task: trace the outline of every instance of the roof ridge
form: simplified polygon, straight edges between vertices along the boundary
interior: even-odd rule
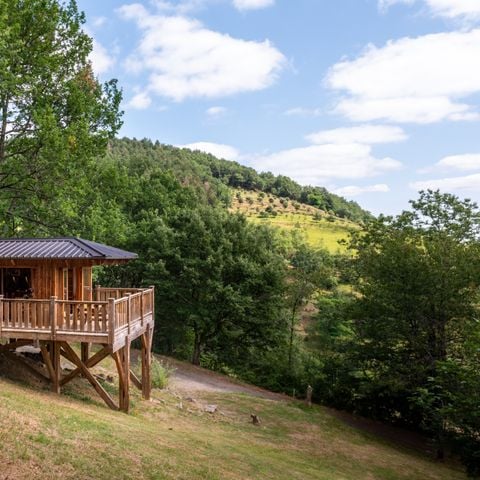
[[[92,253],[88,251],[88,249],[96,253],[101,256],[105,257],[105,254],[103,253],[99,250],[90,245],[88,241],[80,238],[78,237],[71,237],[72,240],[74,240],[80,244],[78,246],[88,253]],[[84,248],[87,247],[87,249]]]

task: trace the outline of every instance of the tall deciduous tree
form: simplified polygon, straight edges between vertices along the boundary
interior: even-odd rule
[[[352,244],[357,253],[356,260],[359,282],[357,286],[360,293],[357,303],[355,327],[358,338],[355,355],[359,358],[362,375],[360,398],[365,398],[365,408],[376,409],[374,413],[390,420],[398,419],[417,425],[428,412],[419,408],[412,399],[418,389],[427,388],[431,380],[438,377],[440,367],[447,361],[462,361],[468,354],[466,348],[473,331],[478,331],[477,317],[480,280],[480,250],[479,245],[480,213],[476,205],[469,200],[461,201],[453,195],[430,191],[420,192],[419,200],[411,202],[413,209],[394,218],[381,217],[367,226],[364,232],[355,235]]]
[[[54,0],[0,0],[0,214],[4,233],[13,234],[20,229],[27,229],[29,225],[50,224],[53,220],[52,212],[56,210],[59,217],[68,216],[75,208],[74,195],[84,193],[88,186],[87,172],[93,157],[104,152],[109,138],[120,128],[119,104],[121,97],[114,80],[101,85],[94,76],[88,57],[92,49],[92,40],[83,32],[84,15],[78,11],[74,0],[64,4]]]
[[[165,273],[157,291],[157,296],[168,316],[169,325],[189,329],[192,334],[192,362],[198,365],[202,352],[214,352],[218,345],[224,353],[229,351],[231,356],[239,357],[251,348],[268,348],[274,346],[277,336],[286,330],[282,313],[285,271],[285,263],[278,251],[274,234],[269,229],[249,224],[244,217],[230,214],[221,209],[201,208],[194,211],[180,211],[169,222],[173,232],[171,248],[164,253]]]

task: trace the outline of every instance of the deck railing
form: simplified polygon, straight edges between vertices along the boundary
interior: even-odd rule
[[[134,294],[140,292],[145,291],[145,289],[139,288],[115,288],[95,287],[93,290],[93,300],[100,301],[108,301],[109,298],[120,299],[126,297],[130,294]]]
[[[54,339],[58,336],[74,336],[95,337],[105,339],[105,343],[113,343],[118,335],[124,335],[142,328],[147,320],[153,321],[154,288],[142,289],[112,289],[102,288],[95,290],[102,300],[88,301],[81,301],[59,300],[54,297],[47,299],[6,299],[0,296],[0,337],[7,335],[11,338],[17,334],[19,339],[28,334],[28,338],[37,336]]]

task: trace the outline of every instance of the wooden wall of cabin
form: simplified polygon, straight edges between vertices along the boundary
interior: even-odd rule
[[[66,299],[67,294],[74,297],[69,300],[92,300],[92,267],[82,267],[66,268],[57,264],[40,264],[32,268],[32,285],[34,298],[40,298],[47,299],[54,295],[59,299]],[[74,282],[68,289],[66,282]]]
[[[59,298],[63,298],[63,286],[62,271],[54,264],[38,264],[32,268],[32,285],[34,298],[47,299],[54,295]]]
[[[3,280],[5,269],[9,269],[22,271],[22,269],[30,270],[29,279],[29,285],[24,285],[30,287],[33,291],[33,298],[42,299],[47,299],[54,295],[59,299],[82,300],[89,301],[93,299],[92,278],[92,266],[73,266],[64,262],[60,263],[56,262],[43,262],[39,261],[34,263],[21,262],[0,265],[0,294],[5,294]]]

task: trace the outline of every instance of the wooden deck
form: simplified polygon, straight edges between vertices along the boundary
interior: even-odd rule
[[[153,331],[154,317],[154,288],[143,289],[127,288],[116,289],[110,288],[95,288],[93,294],[94,301],[76,301],[58,300],[55,296],[48,299],[7,299],[0,297],[0,338],[40,341],[69,342],[81,342],[108,346],[112,353],[124,347],[127,340],[131,341],[143,335],[149,327]]]

